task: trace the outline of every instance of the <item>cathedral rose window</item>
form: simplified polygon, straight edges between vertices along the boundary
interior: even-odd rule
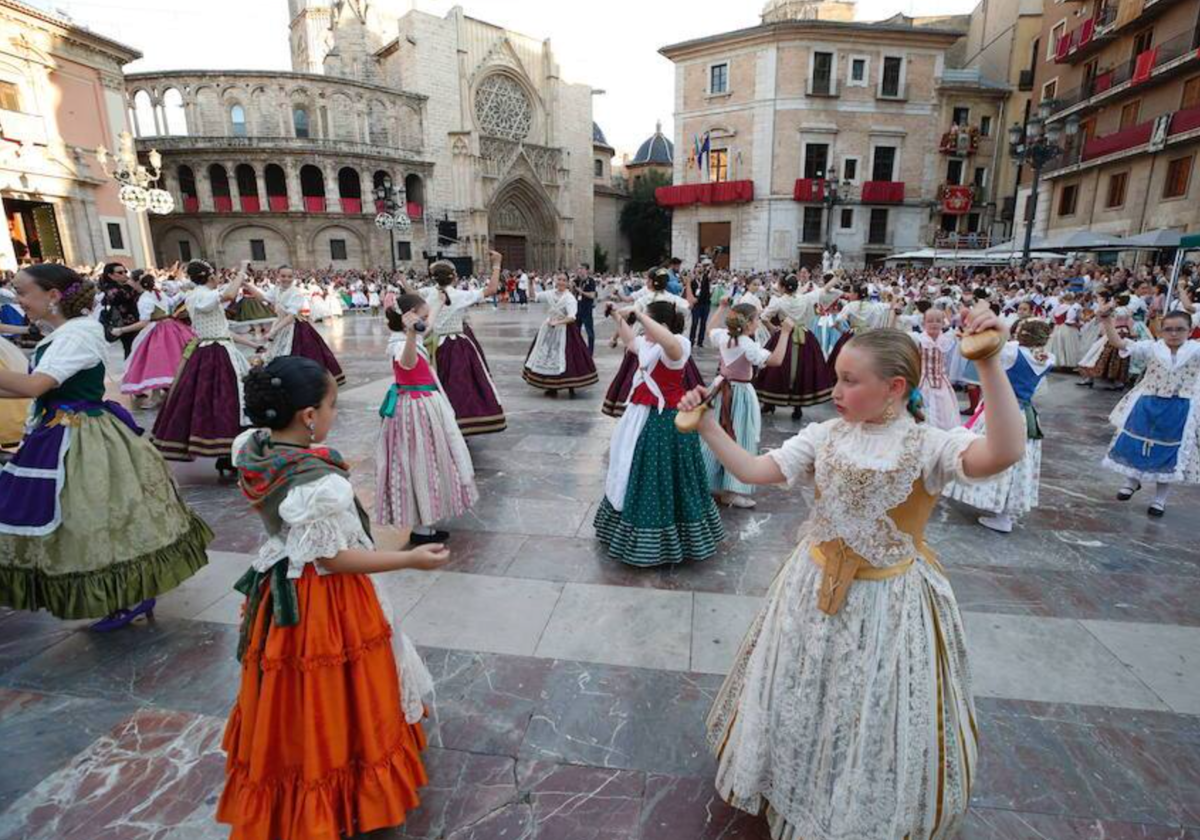
[[[485,134],[515,141],[523,140],[531,129],[533,116],[531,103],[523,88],[514,80],[504,75],[496,74],[483,79],[476,92],[475,99],[476,118],[481,129]]]

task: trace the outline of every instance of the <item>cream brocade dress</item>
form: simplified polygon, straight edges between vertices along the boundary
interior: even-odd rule
[[[771,454],[790,485],[801,479],[815,484],[817,494],[795,550],[773,581],[766,603],[750,627],[709,716],[707,737],[719,760],[716,783],[722,798],[743,811],[766,814],[775,840],[939,840],[955,836],[967,810],[977,754],[975,719],[963,625],[951,587],[922,535],[943,486],[950,481],[971,481],[962,473],[961,456],[976,436],[964,428],[946,431],[915,422],[907,415],[885,426],[855,425],[839,419],[808,426]],[[818,559],[833,569],[838,558],[866,564],[849,584],[845,602],[830,615],[819,606],[824,573]]]

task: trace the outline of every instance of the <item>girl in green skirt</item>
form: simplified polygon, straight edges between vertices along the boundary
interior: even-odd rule
[[[605,498],[597,512],[594,529],[611,556],[632,565],[649,566],[710,557],[724,538],[724,528],[710,492],[698,435],[678,433],[674,424],[678,402],[685,396],[684,371],[692,352],[689,340],[681,334],[685,321],[670,301],[653,302],[642,311],[632,309],[610,313],[629,352],[637,356],[638,364],[629,403],[612,437]],[[644,328],[643,336],[635,335],[625,316],[633,312]]]
[[[41,264],[21,270],[16,283],[21,303],[33,321],[47,323],[54,331],[36,347],[31,374],[0,370],[0,399],[34,399],[29,428],[18,452],[0,473],[0,605],[26,610],[45,609],[63,619],[103,618],[93,629],[113,630],[152,610],[155,596],[172,589],[206,564],[211,531],[183,502],[164,461],[123,406],[104,399],[107,344],[102,326],[87,315],[95,294],[94,284],[63,265]]]

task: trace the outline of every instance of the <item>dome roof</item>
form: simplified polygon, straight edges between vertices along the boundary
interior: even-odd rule
[[[641,144],[634,158],[630,161],[630,165],[653,164],[673,165],[673,143],[663,135],[660,121],[656,126],[656,133]]]
[[[593,122],[593,143],[599,145],[610,146],[600,126],[595,122]]]

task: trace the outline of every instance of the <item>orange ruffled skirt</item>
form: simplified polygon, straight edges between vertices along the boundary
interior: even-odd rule
[[[426,742],[421,726],[407,724],[402,713],[399,676],[391,645],[392,632],[368,577],[344,574],[318,575],[310,564],[296,584],[301,619],[297,626],[277,627],[270,619],[273,598],[265,591],[243,661],[240,691],[222,743],[227,754],[226,784],[217,809],[217,821],[233,825],[231,840],[330,840],[404,823],[406,813],[419,805],[418,789],[429,781],[419,755]]]

